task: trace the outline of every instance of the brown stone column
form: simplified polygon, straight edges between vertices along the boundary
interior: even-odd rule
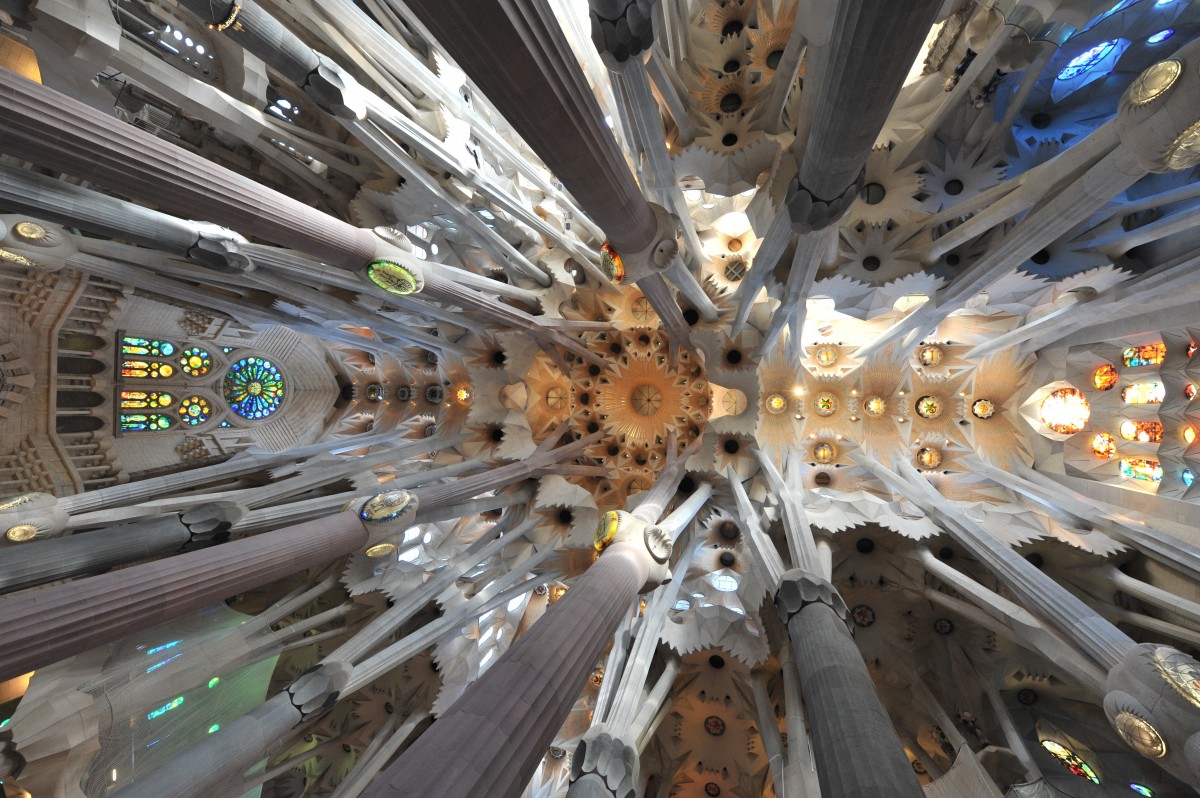
[[[472,685],[444,715],[362,793],[363,798],[480,798],[518,798],[578,697],[582,685],[648,577],[649,556],[639,543],[613,543],[548,612]]]
[[[167,213],[226,226],[245,235],[303,251],[329,263],[349,269],[362,269],[376,253],[376,239],[370,231],[357,228],[102,112],[1,68],[0,71],[0,152],[103,185],[129,198],[151,203]]]
[[[410,0],[408,6],[535,152],[622,254],[640,252],[658,239],[657,221],[636,183],[570,47],[545,0],[513,0],[501,4],[492,0]]]
[[[369,533],[355,512],[342,513],[226,544],[93,577],[0,598],[0,681],[11,678],[223,599],[308,568],[319,566],[366,545]]]

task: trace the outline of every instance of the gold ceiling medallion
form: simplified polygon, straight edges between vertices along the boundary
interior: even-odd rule
[[[1160,97],[1172,87],[1182,73],[1183,66],[1181,61],[1174,59],[1169,59],[1157,63],[1144,70],[1138,78],[1133,82],[1128,91],[1129,103],[1135,107],[1140,107],[1148,104]]]
[[[47,229],[41,225],[34,222],[25,221],[15,224],[14,231],[17,236],[27,241],[41,241],[46,239],[48,235]]]
[[[1185,170],[1200,164],[1200,121],[1197,121],[1184,131],[1167,149],[1165,161],[1166,167],[1173,170]]]

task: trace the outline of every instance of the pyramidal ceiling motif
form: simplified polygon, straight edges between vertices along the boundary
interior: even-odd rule
[[[1200,530],[1196,523],[1200,220],[1200,8],[1186,0],[1007,3],[846,0],[358,0],[348,3],[124,0],[70,7],[37,0],[0,7],[0,477],[0,778],[6,798],[296,797],[707,798],[1194,795],[1200,779]]]

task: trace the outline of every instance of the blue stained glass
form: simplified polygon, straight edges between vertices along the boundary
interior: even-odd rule
[[[1145,796],[1148,798],[1153,798],[1154,793],[1151,789],[1140,784],[1134,783],[1130,783],[1129,786],[1131,790],[1140,795]]]
[[[1104,58],[1111,53],[1118,43],[1120,39],[1112,39],[1095,45],[1074,58],[1061,70],[1057,76],[1059,80],[1069,80],[1087,72]]]
[[[1172,29],[1168,28],[1152,35],[1147,40],[1147,44],[1155,44],[1163,42],[1172,36],[1175,31]]]
[[[284,396],[283,374],[272,362],[264,358],[251,356],[235,362],[225,376],[223,388],[224,397],[233,412],[242,417],[253,420],[266,418],[277,410]]]
[[[155,654],[173,647],[179,644],[183,640],[174,640],[162,645],[152,648],[145,653],[148,656]]]
[[[122,413],[119,418],[121,431],[156,431],[169,429],[174,422],[171,417],[160,414]]]
[[[1194,472],[1190,469],[1186,469],[1181,473],[1181,478],[1184,484],[1189,487],[1193,484],[1195,477]]]
[[[176,708],[184,703],[184,696],[179,696],[157,709],[147,714],[147,720],[153,720],[170,711]]]

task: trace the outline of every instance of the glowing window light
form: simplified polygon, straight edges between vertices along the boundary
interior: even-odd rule
[[[1163,475],[1163,470],[1161,465],[1158,461],[1135,458],[1123,458],[1120,462],[1120,472],[1123,477],[1152,482],[1161,482]]]
[[[1197,386],[1193,383],[1188,383],[1184,388],[1184,395],[1189,401],[1194,398],[1197,392]]]
[[[1181,479],[1187,488],[1189,487],[1194,483],[1195,475],[1191,469],[1185,469],[1181,474]]]
[[[1090,446],[1092,453],[1096,456],[1105,459],[1109,459],[1117,455],[1117,449],[1114,437],[1110,434],[1106,432],[1101,432],[1094,436],[1091,441]]]
[[[1151,789],[1140,784],[1134,783],[1130,783],[1129,786],[1131,790],[1140,795],[1145,796],[1148,798],[1153,798],[1154,794]]]
[[[173,699],[169,702],[147,714],[147,720],[153,720],[178,707],[184,703],[184,697],[180,696]]]
[[[739,583],[737,579],[733,576],[728,574],[717,574],[712,577],[711,581],[715,589],[721,592],[734,592],[738,589]]]
[[[1195,428],[1189,425],[1183,429],[1182,435],[1186,443],[1190,445],[1195,439],[1197,434]]]
[[[191,396],[181,402],[180,413],[181,419],[187,424],[191,426],[196,426],[201,424],[208,419],[211,411],[209,404],[204,398],[197,396]]]
[[[1169,5],[1175,2],[1177,0],[1157,0],[1155,5],[1158,7]]]
[[[1158,44],[1168,39],[1173,35],[1174,30],[1169,28],[1158,32],[1148,37],[1147,42],[1149,44]]]
[[[171,377],[174,373],[174,367],[170,364],[157,361],[131,360],[123,360],[121,367],[121,376],[126,378],[141,379],[149,378],[154,379]]]
[[[260,357],[247,357],[235,362],[225,376],[223,386],[223,394],[233,412],[247,419],[260,419],[268,417],[277,410],[284,397],[284,385],[282,372],[270,361]]]
[[[1122,438],[1129,441],[1150,442],[1162,442],[1163,426],[1161,422],[1153,421],[1144,421],[1124,420],[1119,427],[1119,432]]]
[[[213,677],[208,681],[207,685],[208,689],[212,689],[216,687],[220,682],[220,677]]]
[[[149,649],[145,655],[150,656],[176,646],[183,641],[182,640],[175,640],[159,646]]]
[[[1093,374],[1093,384],[1095,388],[1102,391],[1106,391],[1111,389],[1117,384],[1118,376],[1116,369],[1111,364],[1103,364],[1096,369]]]
[[[207,733],[212,734],[220,730],[220,724],[213,724],[208,728]]]
[[[1122,399],[1126,404],[1160,404],[1165,397],[1165,388],[1162,383],[1155,381],[1135,383],[1124,388],[1121,393]]]
[[[181,354],[180,363],[182,369],[188,376],[199,377],[206,375],[210,370],[212,363],[210,352],[199,347],[190,347]]]
[[[673,606],[673,610],[680,612],[687,611],[691,606],[690,602],[685,599],[678,599]]]
[[[130,336],[123,336],[121,349],[122,355],[136,355],[158,357],[164,357],[172,355],[176,348],[174,344],[161,340]]]
[[[140,431],[156,431],[167,430],[173,425],[174,421],[171,417],[159,414],[122,414],[119,418],[121,431],[133,432]]]
[[[1058,74],[1058,80],[1069,80],[1088,72],[1112,52],[1119,42],[1118,38],[1099,43],[1073,58]],[[1105,17],[1119,9],[1120,4],[1109,12]]]
[[[1186,351],[1187,358],[1191,358],[1197,350],[1198,346],[1197,341],[1193,340],[1189,342]]]
[[[1122,357],[1123,362],[1126,367],[1137,367],[1161,364],[1166,356],[1166,343],[1158,342],[1137,347],[1133,347],[1123,350]]]
[[[168,407],[173,403],[174,399],[170,393],[162,392],[122,391],[120,395],[120,406],[124,409],[139,409]]]
[[[1090,418],[1090,405],[1081,392],[1074,388],[1063,388],[1054,391],[1043,400],[1039,409],[1039,414],[1044,424],[1052,430],[1061,434],[1074,434],[1082,430]]]
[[[0,721],[0,728],[2,728],[8,724],[11,720],[11,718],[7,718],[2,721]]]
[[[1072,751],[1064,746],[1052,740],[1044,740],[1041,746],[1072,773],[1093,783],[1099,785],[1100,781],[1092,768]]]
[[[148,674],[164,666],[174,660],[182,656],[182,652],[181,652],[147,668],[145,672]]]

